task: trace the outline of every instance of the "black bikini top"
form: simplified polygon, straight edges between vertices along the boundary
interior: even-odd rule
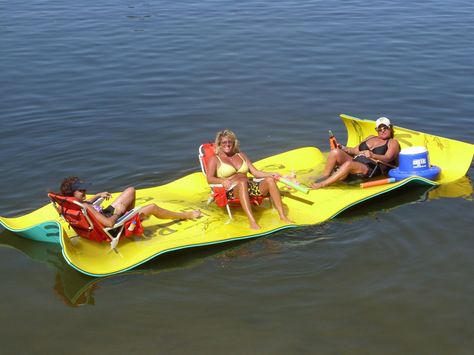
[[[366,142],[370,139],[370,138],[360,143],[360,144],[358,148],[360,152],[361,151],[368,150],[375,154],[380,155],[385,155],[388,149],[388,143],[390,139],[386,141],[386,142],[384,145],[378,146],[372,149],[369,148]]]

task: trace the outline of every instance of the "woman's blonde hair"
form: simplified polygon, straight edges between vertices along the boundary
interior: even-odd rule
[[[234,142],[232,150],[233,155],[234,154],[240,152],[239,146],[239,142],[234,132],[230,131],[232,130],[225,129],[225,130],[220,131],[216,134],[215,143],[215,153],[218,154],[220,153],[220,145],[223,138],[226,137],[230,138]]]

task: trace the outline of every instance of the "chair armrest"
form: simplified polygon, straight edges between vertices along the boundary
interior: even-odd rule
[[[92,205],[96,206],[100,206],[104,200],[104,198],[102,197],[100,197],[98,198],[92,202]]]
[[[209,184],[209,185],[211,188],[216,187],[223,187],[223,185],[221,184]],[[229,191],[235,187],[238,184],[234,183],[225,191]]]
[[[137,215],[141,211],[142,207],[140,205],[139,207],[135,207],[135,208],[127,212],[118,219],[114,225],[115,226],[110,227],[110,229],[113,229],[122,226],[123,224],[131,219]]]

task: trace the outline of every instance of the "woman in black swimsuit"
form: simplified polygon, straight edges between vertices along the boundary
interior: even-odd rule
[[[376,120],[376,126],[377,136],[370,136],[356,147],[351,148],[341,146],[337,149],[332,150],[329,154],[327,162],[321,178],[311,185],[313,189],[323,188],[336,182],[344,180],[349,174],[356,174],[366,178],[382,174],[385,167],[395,165],[400,151],[400,146],[397,140],[393,138],[394,134],[392,125],[387,117],[382,117]],[[380,161],[382,169],[374,170]],[[332,175],[331,174],[336,167],[340,167]]]

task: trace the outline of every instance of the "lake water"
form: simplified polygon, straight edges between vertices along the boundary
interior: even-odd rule
[[[0,0],[0,117],[3,135],[1,141],[0,216],[22,215],[47,203],[46,191],[57,188],[63,176],[79,175],[93,182],[97,191],[118,191],[131,184],[139,188],[163,184],[198,170],[197,147],[221,129],[230,128],[238,134],[244,151],[255,160],[300,146],[317,146],[327,150],[327,131],[331,128],[341,142],[346,139],[339,112],[370,120],[386,115],[397,125],[472,143],[474,139],[474,41],[474,6],[472,1],[273,1],[176,1],[108,0],[90,1],[38,0],[19,2]],[[474,348],[474,240],[472,236],[473,207],[470,177],[474,173],[472,164],[467,178],[454,185],[455,194],[423,188],[406,189],[354,209],[322,225],[281,231],[268,237],[163,255],[127,274],[101,279],[86,278],[66,265],[57,246],[26,241],[1,229],[0,259],[2,300],[0,307],[2,353],[104,353],[223,354],[471,354]]]

